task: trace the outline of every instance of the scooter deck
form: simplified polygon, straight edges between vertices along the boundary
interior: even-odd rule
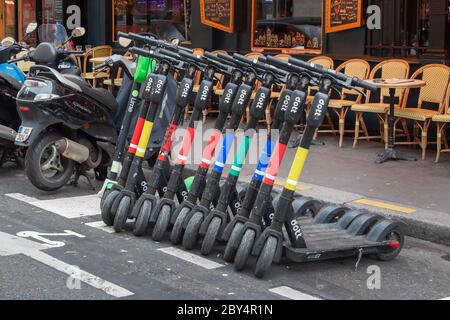
[[[304,262],[324,260],[347,257],[356,256],[362,251],[363,254],[370,254],[379,252],[381,250],[389,249],[390,241],[376,242],[368,240],[365,235],[359,236],[355,236],[348,234],[346,230],[343,230],[331,224],[323,224],[321,225],[310,225],[303,229],[303,235],[308,248],[294,248],[288,243],[285,244],[285,254],[288,259],[297,262]]]

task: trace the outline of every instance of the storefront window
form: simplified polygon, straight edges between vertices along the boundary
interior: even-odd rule
[[[118,31],[127,32],[143,33],[148,32],[154,33],[162,39],[169,40],[176,38],[184,41],[189,39],[188,33],[189,33],[185,17],[189,17],[190,4],[190,0],[113,0],[114,16],[114,34],[115,38]]]
[[[288,51],[297,50],[303,51],[320,52],[322,47],[322,1],[314,0],[253,0],[253,5],[254,15],[252,41],[253,43],[253,49],[276,49]]]

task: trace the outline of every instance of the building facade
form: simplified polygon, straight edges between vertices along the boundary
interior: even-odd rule
[[[88,34],[80,41],[89,45],[113,44],[117,31],[151,32],[165,39],[180,38],[184,43],[210,50],[221,49],[234,52],[263,51],[269,53],[286,53],[309,56],[324,54],[338,60],[360,57],[373,62],[392,57],[401,57],[417,64],[436,62],[449,64],[450,40],[450,0],[248,0],[244,1],[238,0],[0,0],[0,37],[11,36],[21,39],[25,26],[33,20],[40,24],[57,22],[65,25],[69,31],[77,26],[85,26]]]

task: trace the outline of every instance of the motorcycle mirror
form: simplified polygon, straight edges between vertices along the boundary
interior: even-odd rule
[[[127,38],[121,37],[119,37],[118,41],[121,46],[125,48],[129,46],[131,44],[132,40]]]
[[[73,29],[72,33],[72,37],[75,38],[84,36],[86,32],[86,29],[83,27],[78,27],[74,29]]]
[[[4,38],[1,42],[1,45],[6,47],[14,45],[16,42],[14,38],[10,37],[8,37]]]
[[[28,24],[26,28],[25,35],[26,36],[34,32],[37,28],[38,24],[36,22],[32,22]]]

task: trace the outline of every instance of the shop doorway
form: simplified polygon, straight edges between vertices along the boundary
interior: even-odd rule
[[[16,5],[17,1],[10,0],[0,1],[0,37],[3,38],[9,36],[13,37],[17,40],[16,19]]]

